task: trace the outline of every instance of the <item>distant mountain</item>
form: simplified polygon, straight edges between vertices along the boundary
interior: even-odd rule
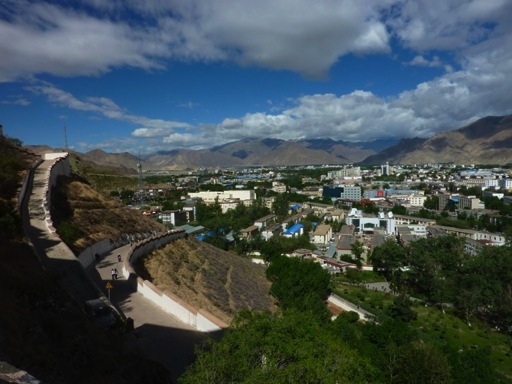
[[[327,139],[317,139],[290,141],[275,139],[244,139],[208,149],[198,150],[186,150],[182,149],[158,153],[145,159],[145,163],[160,169],[176,169],[206,167],[253,166],[276,166],[322,164],[349,164],[361,161],[367,157],[376,153],[372,146],[384,146],[383,142],[375,143],[352,143]]]
[[[503,164],[512,163],[512,115],[506,116],[489,116],[478,120],[464,127],[451,131],[442,132],[429,139],[402,139],[398,144],[364,160],[362,164],[381,164],[388,161],[392,164],[415,164],[453,162],[459,164]]]
[[[108,153],[100,149],[96,149],[85,153],[78,153],[74,152],[84,163],[93,163],[95,166],[106,169],[115,169],[122,172],[120,173],[131,174],[136,173],[138,163],[142,161],[128,152],[120,153]]]
[[[428,139],[418,138],[413,138],[411,139],[402,139],[394,145],[389,147],[378,153],[370,156],[365,159],[359,164],[364,165],[377,165],[386,163],[388,161],[397,164],[396,159],[406,155],[410,152],[421,147]]]
[[[145,170],[186,170],[198,168],[214,168],[256,166],[277,166],[339,164],[371,164],[376,165],[388,162],[392,164],[417,164],[441,162],[452,162],[460,164],[501,164],[512,163],[512,115],[485,117],[457,130],[442,132],[431,138],[391,139],[355,143],[324,138],[288,141],[277,139],[263,139],[249,138],[206,149],[197,150],[179,149],[159,152],[141,159],[128,153],[108,153],[101,150],[95,150],[78,155],[85,162],[90,162],[102,167],[119,169],[126,173],[134,173],[139,162]],[[45,151],[47,147],[32,147],[33,150]]]

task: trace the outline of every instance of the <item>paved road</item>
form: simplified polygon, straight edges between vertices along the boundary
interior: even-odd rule
[[[377,282],[375,283],[366,283],[365,285],[367,289],[380,291],[389,293],[393,294],[392,289],[391,291],[389,282]]]
[[[120,274],[118,280],[112,280],[111,271],[113,267],[121,272],[121,262],[118,262],[117,256],[121,254],[122,260],[126,260],[131,247],[128,245],[117,249],[104,256],[98,263],[88,268],[88,274],[108,298],[107,282],[111,284],[110,295],[111,302],[127,316],[133,319],[135,329],[133,333],[138,344],[146,353],[150,357],[160,362],[170,369],[176,379],[194,359],[194,346],[205,340],[209,336],[196,330],[173,316],[168,314],[138,293],[134,292],[126,280]]]
[[[98,297],[98,289],[92,284],[90,280],[84,272],[82,267],[78,260],[60,238],[48,230],[43,205],[43,201],[46,194],[46,178],[47,172],[53,161],[51,160],[45,160],[35,169],[33,180],[30,181],[27,191],[29,197],[22,208],[24,229],[44,269],[50,270],[57,278],[60,284],[77,302],[81,302]]]
[[[115,266],[120,270],[117,260],[118,253],[125,259],[130,246],[120,248],[104,256],[97,265],[93,265],[85,271],[81,264],[62,241],[48,230],[42,205],[46,192],[46,174],[53,161],[45,161],[35,170],[33,179],[29,181],[27,192],[29,197],[22,208],[25,231],[37,254],[43,267],[56,275],[62,287],[79,303],[98,297],[100,291],[104,292],[107,297],[106,284],[109,280],[114,287],[110,290],[112,303],[134,321],[135,330],[127,335],[127,341],[132,342],[135,347],[140,347],[148,357],[160,362],[170,370],[175,380],[194,359],[193,351],[195,345],[206,339],[208,335],[197,331],[171,315],[166,313],[137,293],[132,291],[124,278],[111,282],[110,270]]]

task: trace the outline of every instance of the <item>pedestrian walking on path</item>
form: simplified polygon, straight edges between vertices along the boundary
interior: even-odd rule
[[[122,258],[120,254],[116,257],[118,258],[118,262],[121,262],[122,260]]]
[[[115,270],[113,267],[111,270],[111,276],[112,280],[115,280],[116,279]]]

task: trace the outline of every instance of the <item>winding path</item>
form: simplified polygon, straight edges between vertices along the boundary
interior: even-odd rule
[[[102,292],[108,297],[107,282],[111,283],[113,287],[110,291],[110,299],[113,304],[134,321],[134,331],[126,334],[127,342],[145,352],[147,356],[161,363],[169,369],[175,381],[184,370],[194,359],[194,346],[205,340],[209,335],[200,332],[165,312],[131,289],[127,281],[121,278],[112,282],[110,272],[113,267],[118,267],[117,254],[125,258],[130,250],[130,246],[121,247],[104,256],[98,263],[85,270],[78,260],[57,235],[50,230],[46,221],[43,201],[47,192],[47,174],[55,160],[45,160],[34,170],[32,178],[28,181],[27,196],[22,207],[24,229],[43,267],[57,275],[62,287],[79,303],[95,298]]]

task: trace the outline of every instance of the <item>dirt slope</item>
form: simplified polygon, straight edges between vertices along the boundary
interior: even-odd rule
[[[275,310],[274,301],[269,294],[270,282],[266,280],[264,267],[254,264],[250,260],[229,252],[223,251],[208,244],[199,241],[194,238],[189,238],[176,241],[146,257],[138,268],[140,274],[151,281],[162,290],[172,292],[198,309],[203,309],[213,314],[228,324],[238,310],[244,308],[260,310],[266,309]]]
[[[76,177],[60,177],[56,188],[52,193],[52,217],[57,227],[58,232],[62,239],[77,253],[98,241],[107,238],[117,241],[126,235],[142,237],[147,234],[162,232],[168,230],[165,226],[142,215],[140,211],[130,209],[117,200],[108,197],[96,191],[83,180]],[[65,222],[65,226],[60,225]]]

